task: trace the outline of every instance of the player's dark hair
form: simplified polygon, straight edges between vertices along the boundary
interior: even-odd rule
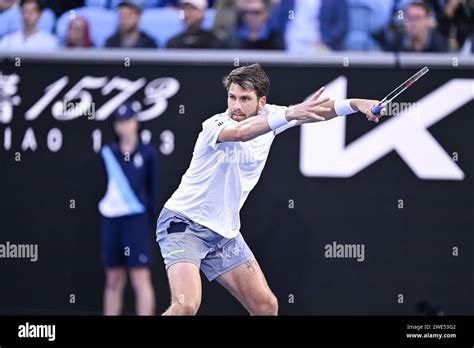
[[[231,84],[235,83],[244,89],[250,90],[254,90],[256,94],[259,99],[264,96],[266,97],[269,92],[270,82],[267,75],[262,68],[260,64],[256,63],[251,65],[240,67],[233,70],[223,79],[223,83],[226,89],[229,90]]]

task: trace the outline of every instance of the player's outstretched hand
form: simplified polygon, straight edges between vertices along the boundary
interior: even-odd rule
[[[308,122],[325,121],[325,118],[319,115],[319,113],[332,111],[330,108],[321,106],[321,104],[326,103],[330,98],[320,98],[325,89],[322,87],[312,96],[307,100],[299,104],[290,107],[287,112],[286,117],[288,121],[295,120]]]

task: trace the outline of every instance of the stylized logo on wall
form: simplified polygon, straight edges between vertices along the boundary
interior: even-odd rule
[[[463,180],[464,173],[427,129],[427,128],[453,113],[457,109],[474,99],[474,79],[453,79],[427,95],[418,101],[416,109],[405,110],[395,117],[392,117],[351,143],[345,147],[346,117],[340,117],[328,122],[302,125],[301,130],[300,157],[300,170],[304,176],[319,177],[351,177],[394,150],[405,162],[420,179],[453,180]],[[336,99],[346,99],[347,83],[346,77],[340,77],[327,85],[327,94]]]
[[[177,79],[169,77],[158,78],[149,82],[144,78],[140,78],[134,81],[123,77],[115,76],[111,78],[104,76],[100,77],[84,76],[61,98],[59,96],[70,82],[69,76],[64,76],[44,88],[44,94],[32,105],[28,109],[24,115],[25,120],[30,121],[36,120],[43,113],[50,114],[58,121],[70,121],[83,116],[90,120],[99,121],[105,120],[122,104],[143,88],[144,98],[140,106],[141,111],[137,114],[140,121],[148,121],[154,119],[163,114],[168,105],[168,99],[175,95],[179,90],[180,84]],[[17,95],[20,78],[17,74],[3,75],[0,71],[0,123],[7,124],[11,123],[15,114],[15,108],[21,104],[22,100],[21,96]],[[58,151],[61,147],[63,139],[61,130],[53,127],[48,134],[47,139],[48,149],[53,152]],[[21,147],[23,151],[30,150],[34,151],[38,148],[34,130],[30,127],[25,131]],[[4,131],[4,149],[9,151],[12,146],[12,129],[8,126]],[[95,129],[92,134],[94,152],[99,152],[101,145],[101,130]],[[109,100],[97,107],[92,94],[94,90],[102,96],[111,96]],[[160,136],[162,142],[174,141],[174,136],[170,136],[170,131],[166,130]],[[145,143],[151,139],[150,131],[146,130],[142,133],[142,139]],[[174,149],[174,145],[166,144],[161,147],[163,153]]]

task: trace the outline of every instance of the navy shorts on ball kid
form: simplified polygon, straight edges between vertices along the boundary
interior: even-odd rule
[[[136,214],[114,218],[103,218],[102,227],[102,240],[101,249],[102,262],[105,267],[140,267],[149,266],[151,262],[151,242],[149,216],[146,214]]]
[[[211,230],[189,219],[182,215],[167,209],[163,208],[158,219],[156,235],[164,261],[167,270],[171,265],[180,262],[190,262],[196,265],[205,275],[210,281],[254,258],[253,254],[240,233],[234,238],[226,238]]]

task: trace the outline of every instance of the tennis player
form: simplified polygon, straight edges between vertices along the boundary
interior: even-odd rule
[[[201,286],[200,269],[210,281],[216,280],[238,299],[251,315],[277,315],[279,302],[270,289],[259,265],[240,232],[239,212],[250,192],[258,182],[275,136],[288,128],[306,123],[319,122],[360,111],[371,121],[378,122],[378,118],[369,109],[378,104],[378,100],[350,99],[336,101],[320,97],[325,88],[319,89],[311,98],[299,104],[288,107],[266,104],[269,88],[269,78],[258,63],[234,69],[223,81],[228,92],[226,112],[212,116],[202,124],[203,128],[198,136],[189,168],[183,176],[179,187],[165,204],[158,219],[157,238],[167,271],[171,293],[171,305],[163,315],[196,315],[201,301]]]

